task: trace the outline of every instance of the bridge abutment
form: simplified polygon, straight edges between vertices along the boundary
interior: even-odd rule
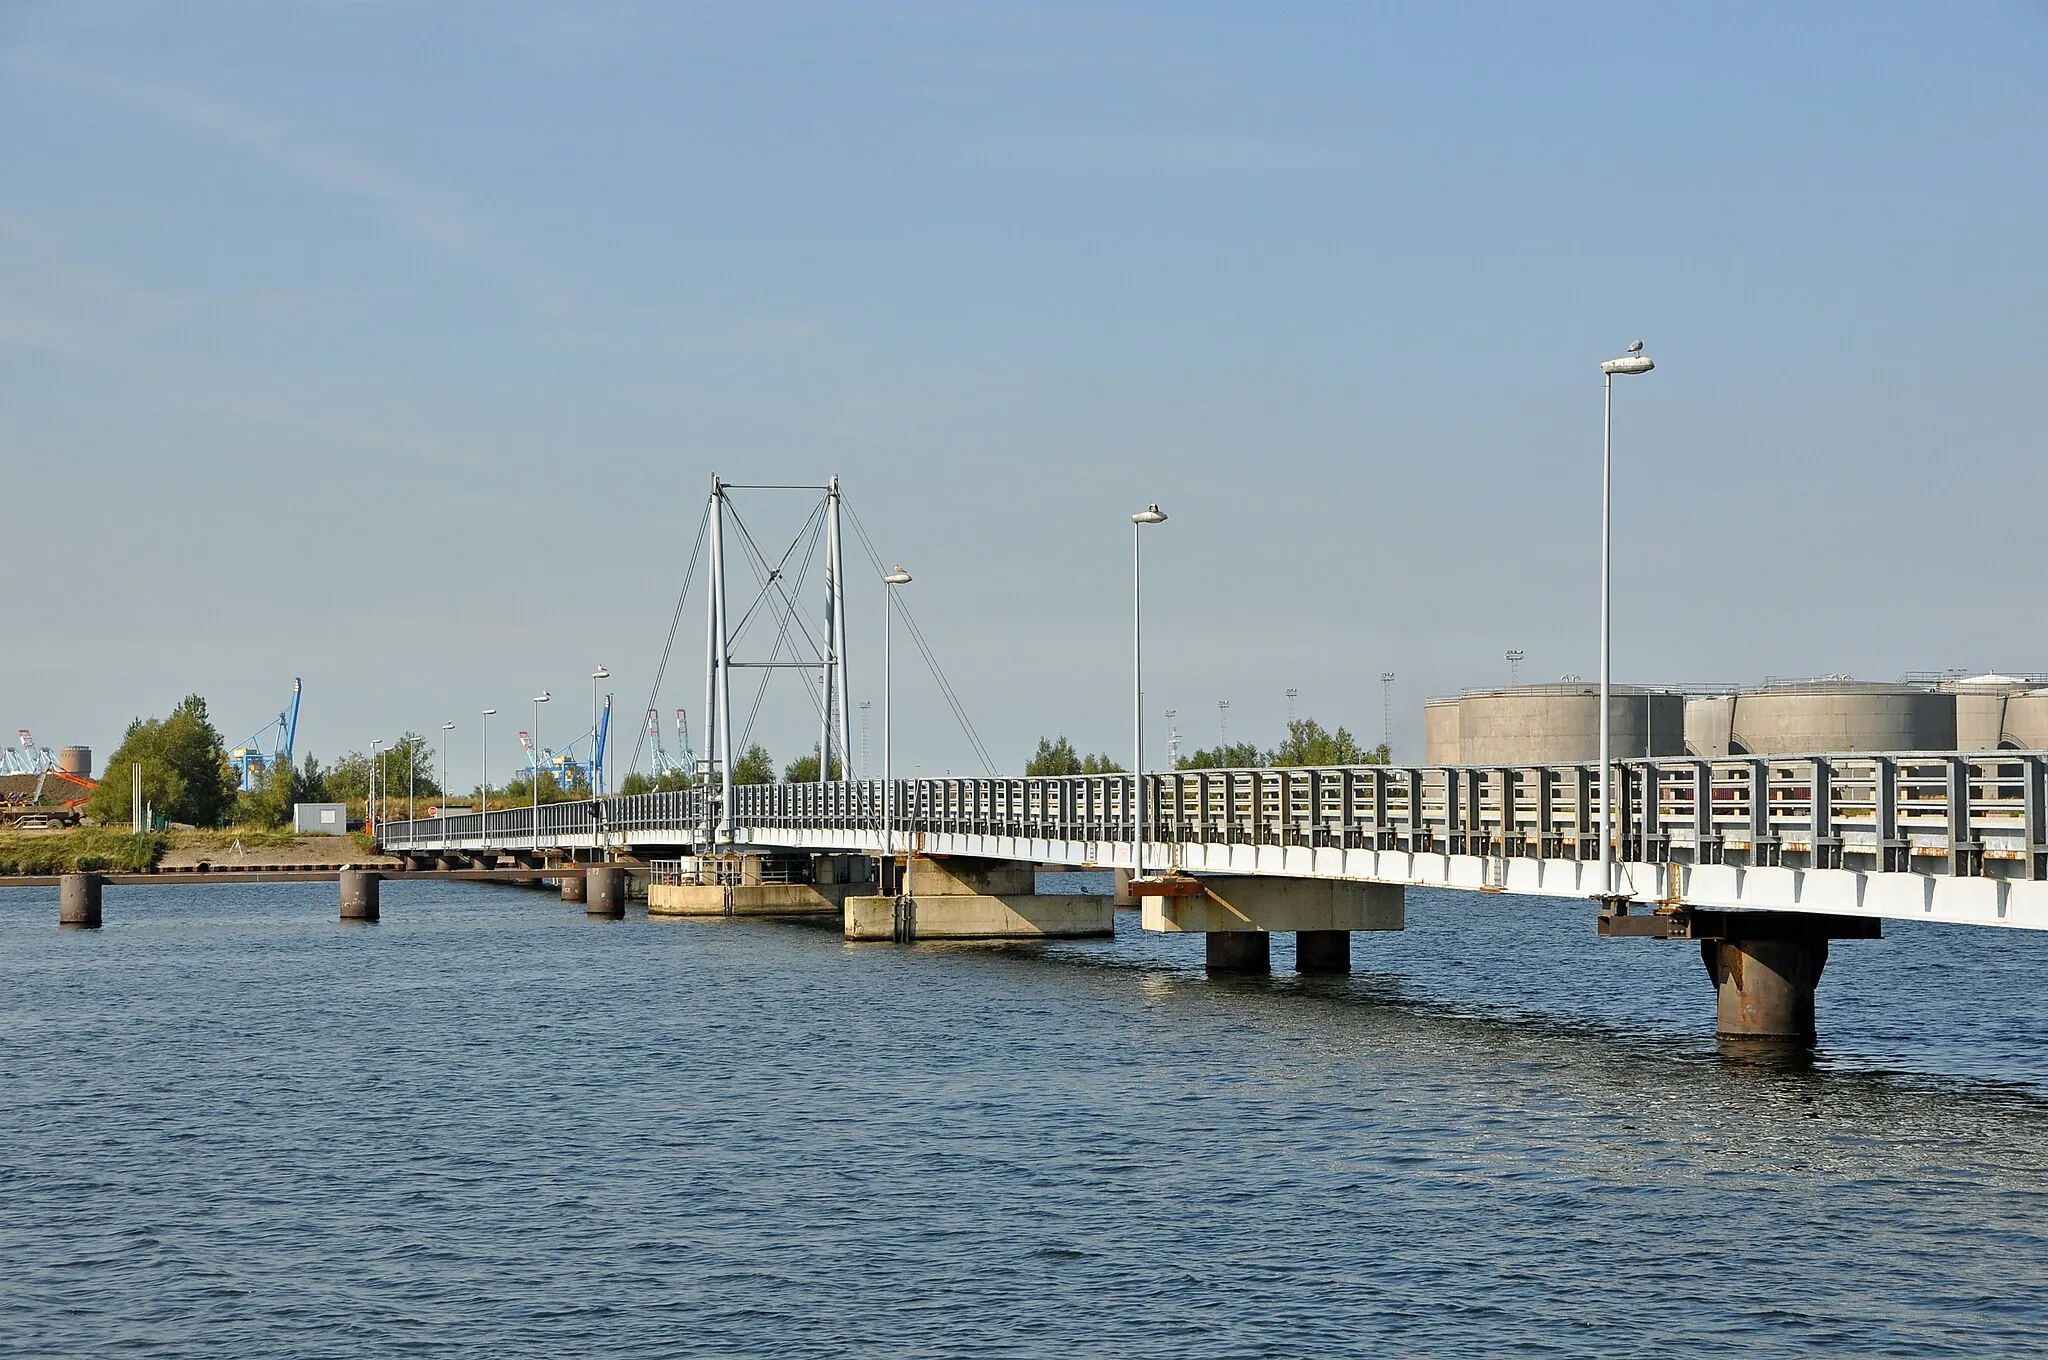
[[[1040,895],[1035,890],[1035,866],[1032,862],[948,857],[939,860],[916,855],[905,867],[909,894],[847,896],[845,900],[845,938],[853,940],[912,942],[916,940],[1073,938],[1111,935],[1114,931],[1114,903],[1108,896]]]

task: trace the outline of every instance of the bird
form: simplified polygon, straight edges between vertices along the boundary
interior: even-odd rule
[[[1632,355],[1640,355],[1644,348],[1644,342],[1638,338],[1628,346],[1627,352]]]

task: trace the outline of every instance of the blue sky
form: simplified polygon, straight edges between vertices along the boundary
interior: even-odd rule
[[[818,481],[835,472],[882,551],[918,576],[907,597],[988,745],[1014,767],[1043,732],[1128,749],[1128,512],[1156,499],[1173,518],[1147,537],[1147,706],[1206,743],[1227,697],[1233,737],[1273,741],[1292,685],[1303,711],[1377,737],[1380,670],[1395,670],[1396,750],[1419,752],[1422,697],[1503,680],[1514,647],[1530,680],[1595,670],[1601,360],[1640,336],[1660,367],[1618,391],[1616,661],[1622,680],[1702,682],[1950,667],[2048,669],[2037,546],[2043,475],[2048,10],[2034,4],[1803,6],[327,3],[0,2],[0,454],[10,474],[1,721],[110,751],[126,721],[202,691],[231,740],[262,723],[305,676],[301,746],[325,757],[453,718],[461,777],[472,778],[478,708],[518,715],[540,687],[587,705],[591,665],[609,665],[626,712],[643,708],[710,479]],[[898,760],[927,774],[976,766],[913,652],[898,648]],[[855,575],[853,690],[880,700],[879,584]],[[792,685],[764,703],[755,733],[782,760],[812,740],[808,703]],[[701,715],[701,626],[694,601],[659,705]],[[514,764],[518,724],[498,719],[493,778]]]

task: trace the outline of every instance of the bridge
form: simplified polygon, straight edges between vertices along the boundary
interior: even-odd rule
[[[1292,930],[1321,967],[1348,967],[1350,930],[1400,929],[1407,886],[1580,900],[1601,935],[1697,940],[1719,990],[1723,1033],[1810,1035],[1813,991],[1831,939],[1875,937],[1886,919],[2048,930],[2048,753],[2001,751],[1624,760],[1614,763],[1617,899],[1599,908],[1597,764],[1212,770],[1145,774],[1142,836],[1132,775],[840,781],[703,788],[390,823],[379,829],[384,848],[423,866],[642,860],[656,876],[649,903],[697,890],[706,910],[745,911],[750,887],[763,909],[843,911],[851,938],[1099,933],[1112,927],[1102,915],[1075,917],[1070,899],[1033,903],[1027,879],[993,880],[1002,866],[1134,869],[1140,840],[1153,875],[1132,883],[1145,929],[1208,934],[1212,967],[1258,967],[1271,931]]]

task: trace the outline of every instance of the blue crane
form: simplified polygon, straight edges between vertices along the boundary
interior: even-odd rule
[[[302,694],[302,679],[295,678],[289,706],[272,721],[257,730],[230,752],[231,762],[239,772],[242,792],[254,792],[264,769],[292,764],[297,722]],[[268,752],[264,751],[263,740],[275,733],[274,740]]]

